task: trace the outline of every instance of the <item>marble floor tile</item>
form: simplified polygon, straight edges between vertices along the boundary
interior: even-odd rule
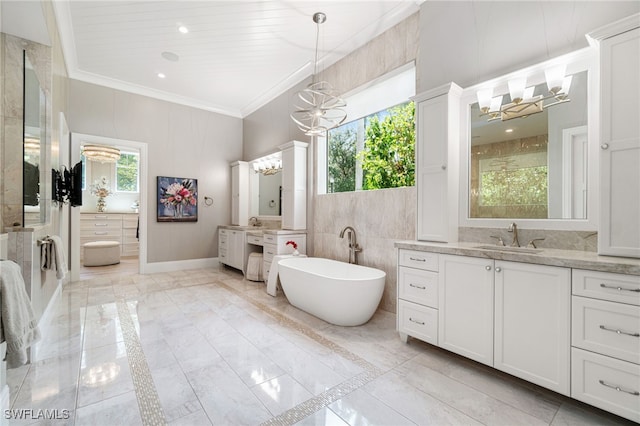
[[[350,424],[346,422],[329,408],[325,408],[320,410],[300,421],[294,424],[297,426],[315,426],[319,425],[330,426],[346,426]]]
[[[181,369],[177,368],[174,365],[152,370],[151,374],[161,402],[165,415],[167,421],[170,421],[203,410],[190,384]]]
[[[168,422],[168,426],[209,426],[213,425],[207,416],[203,409],[199,410],[183,417],[178,418]]]
[[[296,406],[306,400],[312,398],[313,395],[291,377],[285,374],[254,386],[250,389],[267,408],[273,415],[277,415]]]
[[[375,425],[392,425],[396,426],[411,425],[415,425],[411,421],[366,392],[362,390],[357,390],[333,403],[328,407],[350,425],[372,426]]]
[[[99,401],[90,405],[77,409],[75,417],[75,426],[118,425],[123,425],[134,426],[143,424],[135,394],[134,392],[128,392],[117,396]]]

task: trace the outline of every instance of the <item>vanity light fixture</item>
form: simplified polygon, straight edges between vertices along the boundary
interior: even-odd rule
[[[481,112],[480,116],[488,116],[488,122],[499,119],[504,121],[541,112],[546,108],[570,101],[568,94],[571,86],[572,76],[565,76],[566,64],[550,67],[545,72],[545,78],[549,94],[534,96],[535,86],[526,87],[526,76],[517,77],[508,81],[511,103],[502,106],[503,95],[493,97],[493,88],[479,90],[476,95]]]
[[[343,123],[347,116],[346,111],[342,108],[346,107],[346,103],[339,95],[337,91],[333,88],[331,84],[325,81],[317,81],[318,45],[320,25],[326,21],[326,14],[318,12],[313,15],[313,20],[316,24],[317,29],[316,34],[316,38],[314,70],[311,83],[303,90],[297,93],[298,98],[302,103],[295,106],[295,111],[290,115],[292,119],[303,132],[309,136],[321,136],[325,135],[327,131],[336,127]]]
[[[277,158],[267,159],[257,161],[253,163],[254,173],[260,173],[264,175],[272,175],[276,174],[282,170],[282,163],[281,159]]]
[[[84,145],[82,148],[82,155],[84,155],[87,160],[100,162],[101,163],[116,163],[120,158],[120,150],[114,147],[105,146],[101,145]]]
[[[25,153],[39,153],[40,151],[40,140],[36,138],[26,137],[24,140],[24,149]]]

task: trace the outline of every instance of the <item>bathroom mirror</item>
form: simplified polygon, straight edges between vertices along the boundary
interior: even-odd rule
[[[280,217],[282,209],[282,188],[281,153],[279,152],[251,161],[249,166],[250,198],[250,215],[258,217]]]
[[[467,154],[468,218],[473,219],[489,218],[520,219],[550,219],[573,220],[587,219],[590,179],[588,148],[588,71],[573,73],[571,86],[568,96],[570,101],[546,107],[540,111],[519,118],[489,120],[490,116],[482,114],[477,102],[469,105],[469,146]],[[534,95],[549,95],[547,84],[543,82],[535,85]],[[505,93],[502,105],[510,104],[511,98]],[[554,98],[545,101],[545,105],[555,102]]]
[[[23,222],[26,226],[45,222],[45,207],[43,202],[42,185],[45,181],[44,176],[45,169],[46,121],[45,93],[41,86],[33,66],[24,51],[24,76],[23,115],[24,119],[23,130]]]

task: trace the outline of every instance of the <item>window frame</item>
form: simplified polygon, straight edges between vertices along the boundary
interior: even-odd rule
[[[115,192],[118,193],[125,193],[132,194],[139,193],[140,189],[140,153],[131,151],[121,151],[121,159],[123,155],[131,155],[137,157],[136,166],[136,177],[135,190],[131,191],[127,190],[120,190],[119,185],[118,172],[120,160],[116,161],[114,168]]]

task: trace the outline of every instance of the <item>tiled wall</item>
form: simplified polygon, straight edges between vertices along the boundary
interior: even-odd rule
[[[363,250],[358,255],[359,264],[376,268],[385,271],[387,275],[384,293],[380,308],[390,312],[396,312],[396,251],[394,247],[395,240],[416,239],[416,187],[401,188],[318,195],[315,200],[315,217],[313,227],[315,234],[314,256],[334,259],[347,262],[349,254],[348,242],[347,238],[341,239],[338,235],[345,226],[352,226],[356,232],[357,241]]]

